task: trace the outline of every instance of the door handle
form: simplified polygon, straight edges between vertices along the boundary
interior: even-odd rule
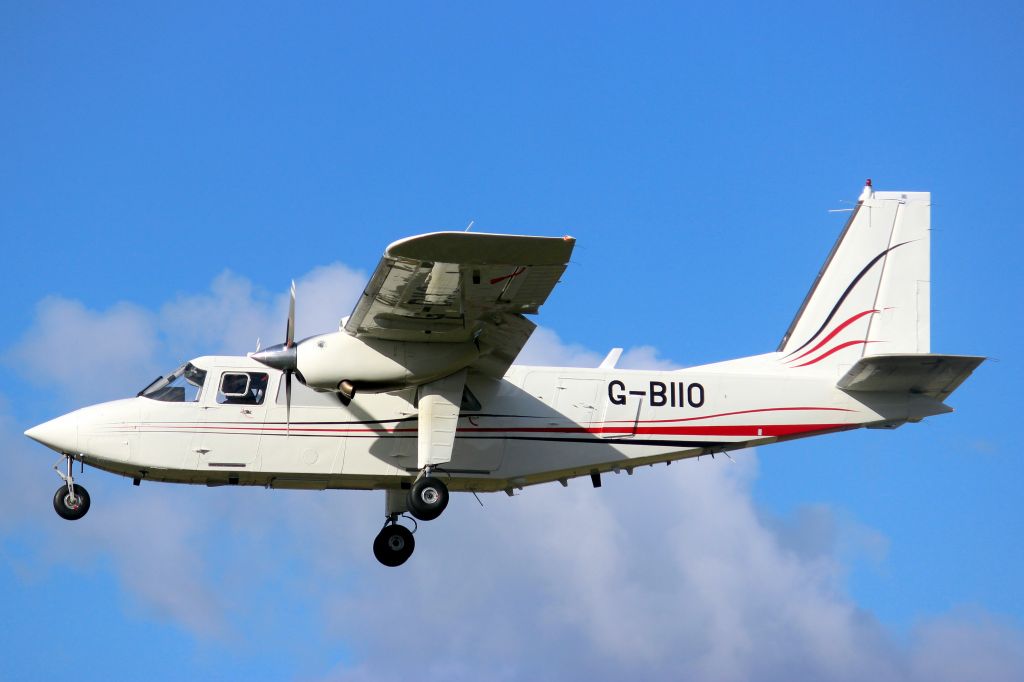
[[[206,454],[211,451],[210,450],[205,448],[194,448],[194,452],[198,453],[199,454]]]

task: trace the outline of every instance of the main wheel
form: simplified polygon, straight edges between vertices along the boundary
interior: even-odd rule
[[[390,567],[395,567],[404,563],[412,555],[415,545],[414,535],[406,527],[396,524],[390,524],[381,530],[374,540],[373,547],[374,555],[381,564]]]
[[[67,485],[62,485],[56,492],[53,499],[54,508],[58,515],[67,520],[76,520],[82,518],[88,511],[90,507],[90,498],[88,493],[85,488],[77,484],[73,485],[74,494],[69,494]]]
[[[408,496],[408,502],[409,510],[415,518],[425,521],[437,518],[445,509],[449,501],[449,493],[444,483],[440,480],[431,476],[427,476],[414,481]]]

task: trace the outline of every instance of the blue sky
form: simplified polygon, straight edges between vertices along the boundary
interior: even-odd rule
[[[570,675],[672,677],[865,679],[1009,678],[1024,672],[1024,504],[1019,493],[1024,471],[1013,437],[1021,373],[1020,214],[1024,10],[1016,3],[775,4],[494,5],[206,3],[153,6],[38,2],[0,7],[0,222],[8,264],[0,272],[5,369],[0,380],[0,428],[6,465],[0,500],[0,679],[50,678],[76,665],[81,678],[387,679],[426,666],[425,677],[533,679]],[[586,363],[617,345],[632,349],[634,362],[694,364],[773,350],[840,229],[866,176],[879,188],[933,192],[932,349],[994,357],[950,401],[958,412],[891,432],[856,432],[740,453],[735,464],[696,462],[610,482],[603,490],[534,488],[513,499],[460,500],[422,536],[409,570],[383,572],[368,555],[382,500],[367,493],[289,493],[143,486],[87,471],[94,511],[74,525],[52,513],[52,457],[20,435],[27,426],[91,402],[130,394],[181,359],[212,352],[242,352],[283,335],[283,294],[291,278],[300,280],[299,335],[327,330],[345,313],[387,242],[422,231],[459,228],[577,237],[573,264],[542,313],[532,358]],[[412,614],[437,613],[426,643]],[[717,566],[712,580],[695,568],[702,557]]]

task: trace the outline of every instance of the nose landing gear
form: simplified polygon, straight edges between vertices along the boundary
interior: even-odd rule
[[[55,470],[64,483],[55,493],[53,503],[56,513],[66,520],[77,520],[83,517],[88,511],[90,507],[90,496],[84,487],[75,483],[73,479],[73,459],[71,455],[64,455],[67,473],[60,471],[59,462],[53,466]]]

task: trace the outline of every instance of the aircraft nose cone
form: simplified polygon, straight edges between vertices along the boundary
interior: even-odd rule
[[[59,417],[24,431],[26,436],[58,452],[71,453],[78,452],[78,417],[72,413]]]

